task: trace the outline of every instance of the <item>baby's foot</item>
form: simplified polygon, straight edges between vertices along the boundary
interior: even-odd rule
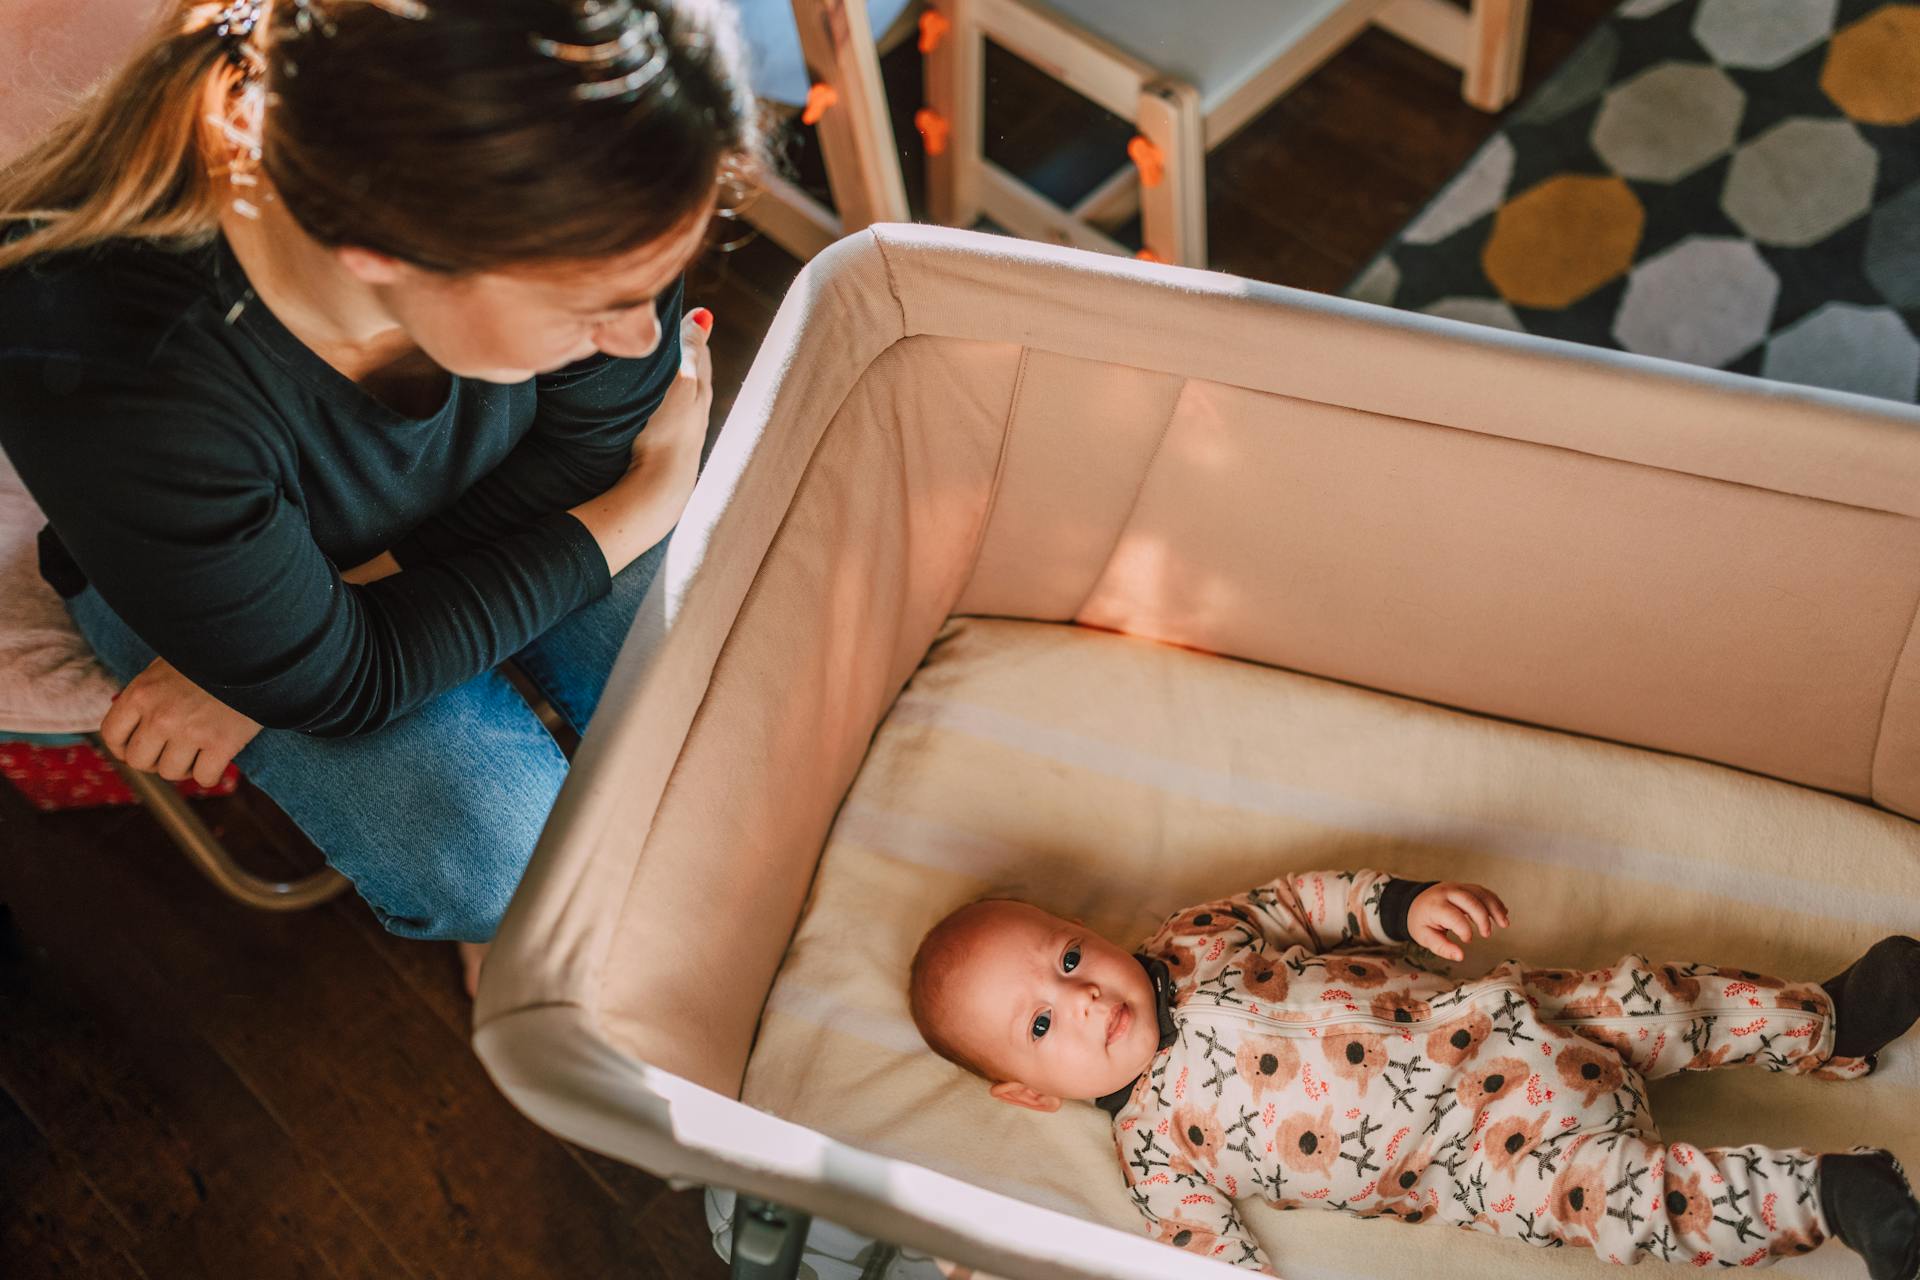
[[[1823,1155],[1817,1163],[1819,1203],[1833,1236],[1862,1256],[1872,1280],[1916,1280],[1920,1275],[1920,1203],[1916,1201],[1897,1160],[1885,1150],[1862,1149],[1852,1153]]]
[[[1904,936],[1889,936],[1877,943],[1843,972],[1820,984],[1832,998],[1835,1008],[1835,1057],[1868,1058],[1905,1033],[1920,1015],[1920,941]]]

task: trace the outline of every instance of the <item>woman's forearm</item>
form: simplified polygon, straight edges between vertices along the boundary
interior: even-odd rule
[[[605,493],[569,510],[588,530],[606,558],[609,574],[614,575],[666,537],[678,522],[692,492],[700,460],[700,441],[697,437],[675,438],[642,455],[633,469]]]
[[[697,472],[700,451],[677,442],[654,449],[607,492],[569,510],[584,524],[607,560],[610,575],[616,574],[667,535],[675,525],[688,500]],[[383,553],[340,574],[344,582],[363,586],[399,572],[402,567],[391,552]]]

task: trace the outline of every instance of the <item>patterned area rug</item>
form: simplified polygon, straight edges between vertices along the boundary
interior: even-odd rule
[[[1920,399],[1920,4],[1859,0],[1627,0],[1503,126],[1444,190],[1348,287],[1349,296],[1430,313],[1773,378],[1907,401]]]

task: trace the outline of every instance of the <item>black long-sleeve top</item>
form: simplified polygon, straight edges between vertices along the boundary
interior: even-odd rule
[[[606,490],[627,468],[632,442],[669,388],[679,363],[680,283],[659,299],[662,345],[646,359],[594,358],[513,386],[454,377],[440,410],[417,420],[392,411],[319,358],[254,298],[223,237],[199,249],[175,251],[129,242],[35,261],[0,275],[0,445],[50,520],[41,538],[41,572],[65,596],[92,584],[129,627],[188,678],[261,724],[334,737],[369,732],[499,663],[610,586],[605,556],[568,508]],[[339,573],[391,549],[406,571],[366,586],[346,585]]]

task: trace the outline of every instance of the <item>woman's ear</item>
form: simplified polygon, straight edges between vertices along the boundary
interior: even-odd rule
[[[358,246],[341,246],[334,250],[335,257],[347,271],[363,283],[378,286],[396,284],[407,270],[407,264],[396,258]]]
[[[1061,1099],[1056,1096],[1042,1093],[1022,1083],[1007,1081],[993,1084],[990,1089],[991,1096],[1003,1102],[1033,1110],[1048,1113],[1057,1111],[1061,1105]]]

